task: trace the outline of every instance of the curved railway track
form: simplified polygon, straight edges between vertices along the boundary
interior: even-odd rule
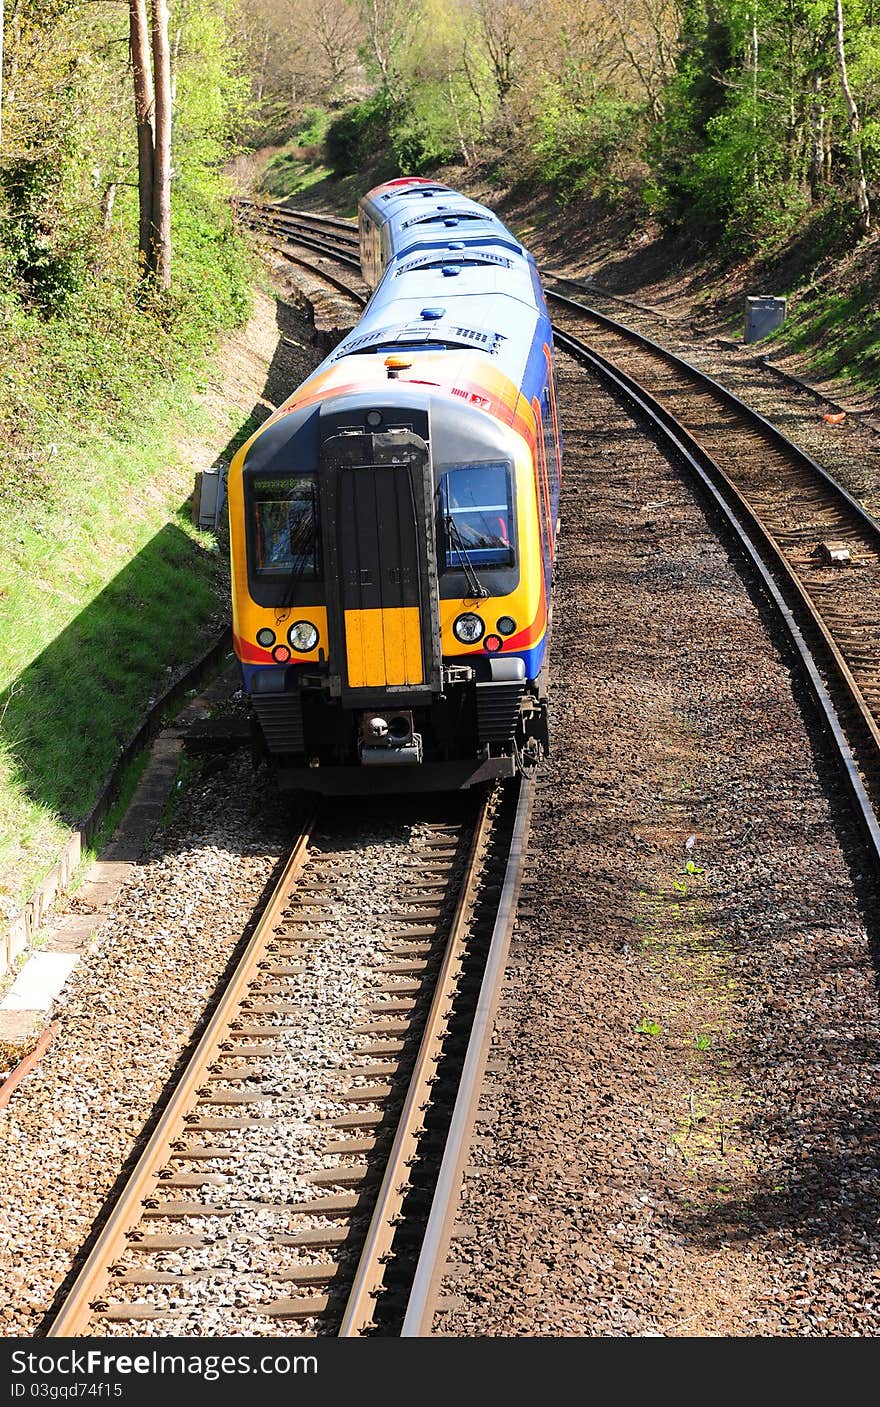
[[[576,301],[548,290],[558,347],[603,380],[641,418],[687,470],[743,558],[816,701],[868,840],[874,871],[880,866],[880,829],[876,812],[880,791],[880,526],[823,468],[727,390],[654,342]],[[418,1230],[418,1257],[407,1280],[406,1305],[392,1332],[407,1336],[431,1335],[480,1083],[480,1066],[470,1075],[445,1126],[436,1201]],[[299,214],[273,219],[272,237],[293,244],[290,256],[305,237],[316,252],[346,269],[359,270],[354,232],[330,246],[322,240],[318,225]],[[325,279],[329,271],[312,264],[312,272]],[[347,286],[348,293],[361,305],[364,297]],[[256,211],[250,222],[261,227]]]
[[[372,904],[356,847],[341,856],[330,838],[316,845],[314,819],[294,847],[282,877],[142,1152],[53,1314],[49,1337],[237,1333],[425,1336],[431,1333],[482,1081],[521,874],[533,788],[486,793],[477,813],[452,822],[426,824],[419,849],[399,861],[408,874],[392,907]],[[796,648],[834,738],[878,860],[880,833],[873,808],[880,772],[880,655],[873,643],[880,634],[880,527],[823,470],[728,392],[656,345],[577,302],[547,293],[559,311],[558,346],[607,380],[694,473],[742,547]],[[322,945],[341,941],[336,901],[345,888],[357,891],[363,931],[359,975],[352,974],[352,1000],[360,1003],[343,1059],[330,1057],[310,1115],[302,1113],[302,1070],[296,1046],[303,1013],[322,1012],[321,976],[314,960]],[[285,243],[284,254],[362,305],[365,297],[299,249],[359,271],[353,227],[324,217],[274,211],[269,224],[255,207],[243,207],[242,219]],[[254,1158],[262,1169],[274,1162],[273,1176],[253,1175]],[[837,567],[832,556],[846,550],[850,564]],[[813,553],[824,541],[833,560]]]
[[[566,318],[553,326],[558,345],[596,373],[643,415],[701,480],[738,534],[759,546],[762,563],[771,576],[764,584],[796,621],[808,654],[819,664],[824,685],[833,694],[836,722],[854,757],[846,760],[847,773],[874,848],[880,859],[880,836],[872,813],[880,807],[880,524],[824,468],[725,387],[646,337],[565,296],[548,291],[548,298]],[[572,319],[579,330],[588,321],[588,338],[571,334]]]
[[[450,1127],[463,1147],[456,1096],[471,1108],[479,1081],[518,889],[532,788],[487,791],[459,822],[427,823],[415,851],[406,826],[400,825],[396,908],[375,910],[357,842],[343,854],[312,842],[314,817],[306,824],[253,934],[150,1137],[47,1329],[50,1337],[169,1334],[292,1333],[351,1335],[400,1332],[426,1222],[450,1179],[436,1183]],[[331,1068],[305,1114],[298,1048],[307,1016],[327,1006],[316,956],[321,944],[343,941],[336,902],[347,888],[357,896],[366,973],[352,960],[352,988],[361,989],[359,1019],[342,1018],[348,1038],[345,1059],[325,1061]],[[432,1215],[447,1225],[445,1204]]]
[[[803,651],[818,661],[820,687],[833,695],[832,732],[839,732],[848,777],[873,845],[880,859],[880,835],[872,813],[880,807],[880,524],[826,470],[747,404],[693,365],[647,337],[575,299],[549,289],[546,296],[554,311],[554,331],[559,347],[605,380],[614,392],[626,398],[701,481],[736,533],[760,545],[761,563],[773,580],[764,583],[767,593],[779,592],[778,606],[796,622]],[[249,220],[285,239],[299,239],[302,233],[320,245],[323,217],[276,209],[267,214],[252,206]],[[343,222],[333,221],[337,253],[324,243],[323,253],[358,271],[356,231],[351,222],[346,244]]]

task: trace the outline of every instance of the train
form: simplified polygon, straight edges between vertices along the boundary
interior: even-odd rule
[[[235,454],[227,479],[233,634],[259,755],[270,764],[279,788],[343,796],[385,791],[454,791],[534,771],[549,751],[547,677],[562,458],[552,329],[535,259],[492,211],[435,180],[405,177],[384,182],[362,197],[358,209],[360,263],[371,296],[358,323]]]

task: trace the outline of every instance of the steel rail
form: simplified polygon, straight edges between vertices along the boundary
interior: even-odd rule
[[[355,269],[360,273],[361,266],[358,258],[351,257],[338,248],[324,243],[305,235],[295,235],[287,231],[274,230],[264,224],[252,227],[264,232],[268,231],[276,236],[280,234],[285,242],[299,245],[323,254],[341,264]]]
[[[401,1337],[430,1337],[432,1319],[458,1206],[462,1175],[470,1147],[515,916],[527,844],[534,793],[534,782],[522,779],[503,884],[470,1037],[431,1208],[401,1330]]]
[[[541,268],[542,279],[550,279],[557,283],[567,284],[579,288],[584,296],[593,295],[623,304],[648,315],[668,326],[689,321],[686,318],[669,314],[651,305],[647,305],[625,295],[618,294],[604,288],[588,276],[576,278]]]
[[[795,611],[805,614],[810,625],[817,630],[828,651],[830,663],[846,699],[864,720],[866,704],[835,642],[774,539],[746,499],[712,457],[664,405],[612,362],[563,330],[553,328],[556,345],[596,373],[642,417],[648,421],[681,462],[687,466],[710,497],[749,560],[799,656],[814,697],[827,722],[849,788],[875,863],[880,869],[880,824],[837,710],[806,641]],[[794,598],[794,609],[787,603],[773,572],[778,573]],[[752,539],[759,541],[774,567],[771,571]]]
[[[846,488],[816,460],[786,437],[780,429],[722,384],[686,360],[645,335],[570,297],[547,289],[546,294],[548,300],[587,316],[610,331],[658,357],[675,369],[685,371],[697,384],[705,387],[767,435],[783,453],[795,457],[826,485],[830,491],[844,501],[866,530],[880,546],[880,524]]]
[[[317,234],[335,243],[357,248],[359,244],[357,225],[332,224],[306,214],[294,211],[278,210],[265,213],[262,218],[280,227],[296,226]]]
[[[173,1141],[185,1125],[185,1115],[210,1063],[216,1056],[218,1037],[233,1017],[269,934],[289,899],[290,890],[304,863],[317,808],[309,812],[280,878],[233,975],[154,1130],[84,1264],[47,1332],[48,1337],[73,1337],[89,1321],[91,1305],[103,1283],[110,1279],[112,1266],[129,1231],[141,1221],[141,1200],[152,1191],[157,1167],[161,1167],[171,1154]]]
[[[358,251],[359,247],[357,239],[321,229],[302,221],[282,216],[272,215],[246,221],[251,228],[267,229],[285,234],[303,244],[311,244],[313,240],[322,240],[323,246],[334,251],[347,254]]]
[[[550,299],[591,318],[602,327],[628,340],[639,350],[645,350],[676,370],[684,372],[699,388],[707,391],[768,438],[776,451],[784,455],[788,462],[817,480],[833,504],[854,519],[870,544],[880,552],[880,523],[823,466],[793,443],[767,419],[718,382],[675,354],[643,335],[572,299],[551,292]],[[774,528],[768,523],[704,447],[700,445],[701,453],[705,453],[717,478],[723,478],[727,491],[747,506],[752,519],[759,524],[764,537],[771,542],[775,557],[784,563],[788,579],[810,613],[839,674],[843,676],[863,725],[871,739],[877,760],[880,764],[880,722],[835,637],[797,572],[791,568],[785,549],[779,541]],[[589,351],[607,366],[618,365],[593,347]],[[685,428],[678,419],[666,411],[671,424]],[[644,397],[650,394],[644,386],[634,380]],[[571,336],[557,329],[560,337]],[[655,398],[654,404],[664,404]]]
[[[372,1327],[376,1300],[385,1278],[386,1262],[392,1247],[397,1221],[411,1181],[411,1167],[416,1157],[425,1108],[429,1104],[434,1075],[443,1050],[450,1005],[466,954],[471,918],[479,886],[481,866],[493,828],[494,800],[491,792],[484,798],[472,841],[468,861],[422,1038],[378,1196],[339,1330],[338,1337],[358,1337]]]
[[[363,308],[367,303],[367,297],[355,291],[349,286],[311,261],[302,258],[294,254],[280,244],[277,248],[282,257],[314,274],[328,283]],[[335,258],[340,257],[330,251],[322,251]],[[347,263],[352,261],[340,260]]]
[[[262,202],[239,196],[234,198],[233,204],[250,209],[261,215],[280,215],[287,216],[319,225],[326,225],[346,232],[357,231],[357,222],[343,217],[336,217],[298,209],[276,202]]]

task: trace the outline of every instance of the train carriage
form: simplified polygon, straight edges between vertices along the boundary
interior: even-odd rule
[[[534,261],[493,213],[435,182],[404,180],[381,185],[362,200],[359,215],[362,269],[374,292],[359,324],[235,456],[228,476],[234,639],[260,742],[282,786],[330,793],[461,788],[535,766],[548,747],[545,678],[560,470],[551,329]]]

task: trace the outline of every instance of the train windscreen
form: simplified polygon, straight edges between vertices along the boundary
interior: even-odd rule
[[[315,578],[318,574],[318,535],[317,488],[314,476],[299,476],[264,478],[258,476],[251,481],[250,488],[254,528],[255,569],[262,575],[292,575],[298,578]]]
[[[497,462],[450,467],[443,473],[438,486],[438,536],[440,560],[446,570],[461,570],[467,560],[474,566],[512,566],[514,562],[510,471],[508,464]]]

